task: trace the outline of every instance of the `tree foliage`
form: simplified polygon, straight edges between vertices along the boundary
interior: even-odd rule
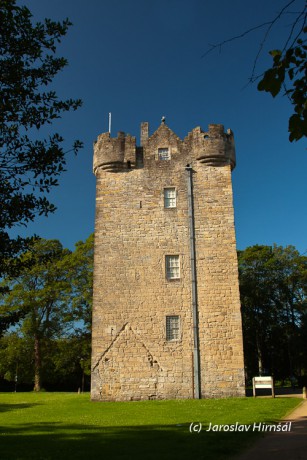
[[[300,140],[303,136],[307,138],[307,51],[306,40],[299,38],[294,44],[285,50],[274,50],[270,52],[273,59],[273,63],[272,67],[265,71],[263,76],[258,85],[258,91],[268,91],[273,97],[277,96],[284,86],[285,92],[294,108],[294,112],[289,119],[288,131],[290,132],[289,141]],[[307,34],[307,27],[304,27],[302,33]]]
[[[30,240],[18,237],[14,239],[10,237],[9,230],[16,225],[25,225],[39,215],[47,215],[55,210],[55,206],[49,202],[46,196],[53,187],[58,185],[57,178],[65,170],[66,154],[63,148],[64,138],[58,133],[52,133],[50,129],[41,131],[68,111],[77,109],[82,104],[79,99],[60,100],[55,91],[46,88],[52,83],[55,76],[67,66],[67,59],[56,56],[57,47],[71,24],[68,19],[61,22],[55,22],[47,19],[43,22],[33,23],[31,11],[24,6],[17,6],[15,0],[1,0],[0,11],[0,143],[0,276],[6,273],[17,273],[17,264],[7,263],[11,256],[25,249]],[[82,145],[80,141],[75,141],[72,149],[75,153]],[[46,131],[48,135],[44,138]]]
[[[31,344],[32,350],[34,390],[39,391],[42,385],[42,377],[48,374],[47,369],[57,368],[60,360],[51,354],[51,350],[58,351],[65,348],[65,344],[74,343],[73,338],[79,343],[79,353],[81,353],[81,344],[85,343],[83,347],[88,353],[90,338],[89,325],[91,314],[93,251],[93,235],[85,243],[79,242],[74,252],[64,249],[59,241],[39,239],[33,243],[30,249],[21,255],[23,269],[18,277],[6,278],[3,282],[9,290],[0,300],[0,315],[22,312],[21,318],[15,327],[14,333],[28,345]],[[7,333],[4,337],[9,346],[11,342],[6,338],[11,335]],[[89,356],[79,356],[78,361],[80,367],[80,358],[87,359]],[[18,360],[21,364],[24,358],[18,354]],[[10,372],[12,372],[12,361],[10,361]],[[31,264],[23,264],[24,260]]]
[[[46,390],[71,391],[76,391],[83,386],[83,375],[85,382],[85,388],[89,390],[90,374],[90,365],[91,347],[90,338],[86,335],[82,334],[73,334],[68,337],[50,339],[42,342],[41,346],[42,350],[41,363],[41,379]],[[33,350],[34,348],[33,339],[23,336],[15,332],[11,332],[0,339],[0,388],[19,391],[25,389],[33,389],[33,377],[35,372]]]
[[[75,246],[75,250],[71,253],[69,262],[70,266],[70,270],[72,274],[71,279],[71,287],[72,291],[71,300],[74,319],[82,323],[82,329],[86,331],[89,335],[91,333],[92,313],[93,281],[93,269],[94,247],[94,234],[91,234],[85,242],[81,241],[77,242]]]
[[[286,378],[294,375],[299,376],[307,372],[307,358],[305,350],[307,338],[306,333],[307,299],[307,257],[302,255],[292,246],[285,247],[275,246],[261,246],[257,245],[238,252],[243,328],[245,360],[249,377],[269,372],[277,378]]]

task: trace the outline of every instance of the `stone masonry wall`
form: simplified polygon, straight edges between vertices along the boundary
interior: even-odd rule
[[[111,139],[108,133],[99,136],[95,149],[94,168],[97,180],[96,205],[93,319],[92,336],[92,400],[123,400],[192,398],[194,393],[193,366],[193,335],[190,246],[188,217],[187,178],[186,164],[190,164],[193,170],[195,226],[199,323],[201,386],[202,397],[244,396],[244,375],[241,321],[232,196],[231,169],[235,162],[232,133],[225,134],[221,125],[211,125],[207,134],[196,128],[182,141],[163,123],[151,137],[143,134],[141,151],[143,159],[138,168],[133,158],[133,140],[131,136],[124,142],[121,133],[118,139]],[[165,270],[165,259],[167,255],[180,255],[180,279],[167,280]],[[180,338],[174,341],[166,341],[166,319],[167,315],[180,315]],[[176,187],[177,208],[164,209],[164,191],[165,187]],[[157,154],[159,148],[170,148],[171,160],[159,160]],[[212,151],[214,135],[219,146],[216,152]],[[126,141],[128,154],[124,147]]]

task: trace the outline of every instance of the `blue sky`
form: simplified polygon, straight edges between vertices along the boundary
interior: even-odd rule
[[[108,113],[112,111],[112,136],[121,130],[139,137],[140,123],[148,120],[151,134],[159,126],[162,114],[166,116],[167,125],[182,138],[197,125],[206,130],[209,123],[221,123],[235,132],[237,166],[233,173],[233,181],[237,243],[238,250],[254,244],[294,245],[302,253],[307,250],[307,213],[306,209],[307,187],[307,153],[305,140],[292,144],[288,141],[287,124],[292,109],[286,97],[272,98],[269,94],[257,92],[256,85],[247,85],[264,31],[260,30],[241,39],[225,45],[220,52],[216,51],[202,58],[210,43],[217,43],[273,18],[287,0],[231,0],[24,0],[18,0],[18,4],[26,4],[38,21],[46,17],[56,20],[68,18],[74,23],[58,49],[58,54],[66,57],[70,64],[56,79],[53,85],[61,98],[82,98],[82,108],[63,117],[54,127],[66,140],[67,150],[75,138],[84,141],[84,149],[76,156],[68,156],[67,172],[60,178],[60,184],[49,196],[58,209],[54,215],[36,220],[23,234],[37,234],[42,237],[59,239],[65,247],[73,249],[75,242],[86,239],[94,229],[95,195],[95,178],[92,172],[92,144],[99,134],[108,130]],[[265,45],[257,69],[260,74],[270,63],[268,50],[282,47],[291,25],[291,15],[286,15],[274,28]],[[304,0],[297,0],[292,11],[296,11],[304,5]]]

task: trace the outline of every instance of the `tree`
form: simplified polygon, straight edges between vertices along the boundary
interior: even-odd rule
[[[273,50],[270,53],[273,58],[273,63],[272,67],[265,71],[263,76],[258,85],[258,90],[269,92],[274,97],[278,95],[283,87],[285,92],[294,108],[294,112],[289,119],[288,131],[290,132],[289,139],[291,142],[307,136],[307,47],[301,38],[297,38],[290,46],[281,50]],[[305,26],[299,34],[306,34],[307,28]]]
[[[33,373],[33,366],[32,353],[33,345],[32,341],[24,339],[25,338],[19,336],[16,332],[12,332],[0,339],[0,382],[2,377],[2,379],[7,382],[11,382],[10,388],[12,389],[18,390],[19,383],[30,385],[32,381]]]
[[[32,23],[32,13],[24,6],[16,6],[16,0],[0,0],[0,47],[1,51],[0,64],[0,237],[0,277],[6,274],[17,274],[20,266],[11,258],[27,248],[31,242],[30,238],[12,238],[9,232],[12,227],[26,224],[34,220],[37,215],[47,215],[55,211],[55,206],[49,202],[46,196],[52,188],[58,185],[57,178],[65,170],[66,156],[63,146],[64,139],[60,134],[54,133],[45,138],[42,131],[45,126],[60,118],[64,112],[77,109],[82,104],[80,99],[60,100],[54,90],[46,90],[57,74],[67,66],[67,60],[62,57],[56,57],[57,45],[66,34],[71,23],[67,19],[62,22],[54,22],[48,19],[41,23]],[[75,141],[71,150],[76,153],[82,145],[80,141]]]
[[[242,311],[244,346],[245,358],[249,369],[251,369],[253,375],[259,374],[262,375],[266,364],[265,353],[267,348],[268,336],[268,328],[271,323],[271,312],[270,307],[271,303],[270,280],[268,263],[272,255],[270,247],[262,246],[254,246],[243,251],[239,251],[239,271],[240,291]]]
[[[74,319],[82,323],[80,323],[82,334],[91,334],[92,314],[93,281],[93,270],[94,248],[94,234],[91,234],[85,242],[81,241],[77,242],[75,246],[75,250],[70,257],[70,270],[72,274],[71,278],[72,282],[71,286],[72,290],[72,309],[74,313]]]
[[[8,289],[6,294],[0,298],[0,314],[5,314],[23,311],[22,317],[12,333],[6,333],[1,344],[11,352],[6,354],[14,357],[14,349],[9,345],[13,342],[7,338],[15,334],[23,340],[23,346],[32,346],[34,381],[34,390],[39,391],[41,387],[43,375],[51,380],[50,375],[50,369],[54,369],[59,377],[62,368],[62,376],[72,369],[81,369],[81,358],[87,363],[90,353],[90,336],[89,325],[91,316],[92,296],[93,242],[93,234],[84,242],[77,242],[75,252],[64,249],[59,241],[39,239],[34,242],[28,251],[20,256],[23,269],[18,277],[7,278],[2,282]],[[52,354],[71,347],[69,354],[75,356],[74,361],[69,368],[65,360]],[[9,361],[7,370],[11,372],[17,357]],[[25,358],[19,355],[20,365]]]
[[[305,321],[307,310],[307,257],[302,255],[292,246],[285,247],[277,246],[262,246],[256,245],[238,252],[239,268],[240,290],[242,310],[243,330],[245,358],[249,377],[271,371],[278,378],[283,378],[301,374],[307,371],[307,364],[304,351],[307,338],[306,334]]]
[[[262,40],[259,45],[259,49],[254,61],[252,72],[249,81],[253,83],[260,80],[257,87],[259,91],[265,91],[270,93],[274,97],[280,94],[283,88],[285,94],[289,99],[293,107],[294,113],[290,116],[288,127],[290,142],[295,141],[307,136],[307,50],[305,35],[307,31],[306,23],[307,19],[307,7],[306,0],[303,0],[304,6],[298,6],[299,11],[294,12],[289,9],[298,4],[303,3],[299,0],[291,0],[279,11],[273,19],[248,29],[244,32],[238,35],[225,40],[215,45],[211,45],[209,49],[203,56],[205,56],[213,50],[222,48],[225,44],[235,40],[240,39],[260,28],[264,28],[264,35]],[[265,43],[267,42],[269,35],[273,28],[280,19],[287,14],[291,14],[293,18],[291,24],[290,31],[286,37],[283,46],[279,49],[272,50],[269,52],[273,60],[272,66],[259,75],[256,72],[257,65]]]
[[[48,352],[45,356],[44,369],[44,387],[59,390],[75,390],[80,389],[84,390],[84,386],[89,386],[91,370],[91,344],[90,337],[86,334],[77,333],[67,337],[49,341]]]
[[[45,341],[62,333],[67,325],[65,316],[69,314],[69,302],[68,297],[71,291],[70,284],[67,274],[66,264],[70,251],[63,249],[60,243],[55,240],[46,241],[40,239],[35,242],[29,251],[23,254],[20,258],[32,261],[29,268],[25,268],[17,279],[5,279],[5,284],[9,287],[10,291],[3,299],[1,303],[1,311],[17,312],[21,308],[25,313],[24,317],[20,326],[20,333],[27,338],[33,340],[34,354],[34,390],[38,392],[41,388],[41,371],[42,349]]]
[[[84,387],[83,382],[88,390],[90,377],[91,343],[88,336],[78,333],[74,333],[66,337],[61,337],[51,338],[43,344],[43,350],[41,358],[41,376],[45,390],[71,391],[77,391],[78,388]],[[33,381],[34,370],[33,343],[33,339],[27,336],[23,336],[18,332],[11,332],[5,334],[0,340],[0,387],[8,389],[17,391],[24,388],[30,389]]]

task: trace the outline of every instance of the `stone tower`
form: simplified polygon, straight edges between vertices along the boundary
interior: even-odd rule
[[[148,123],[141,123],[141,147],[136,146],[136,137],[120,132],[116,138],[111,138],[109,133],[101,134],[94,145],[94,170],[97,180],[96,205],[92,358],[92,386],[91,395],[93,400],[114,401],[147,399],[207,398],[245,395],[242,333],[234,220],[231,172],[235,165],[235,153],[233,133],[229,130],[225,134],[223,125],[210,125],[207,133],[197,126],[183,141],[166,125],[163,117],[160,127],[150,136]]]

